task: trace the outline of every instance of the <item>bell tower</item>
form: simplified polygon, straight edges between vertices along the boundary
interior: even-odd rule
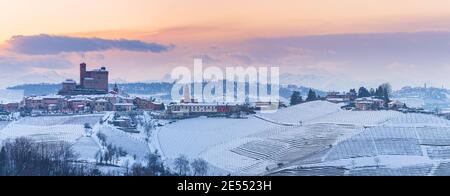
[[[80,66],[80,85],[83,89],[84,87],[84,81],[86,70],[86,63],[81,63]]]

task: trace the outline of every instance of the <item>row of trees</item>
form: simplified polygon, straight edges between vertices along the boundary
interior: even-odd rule
[[[127,171],[125,175],[138,176],[170,176],[175,175],[175,174],[171,172],[170,168],[165,165],[161,158],[161,157],[157,151],[150,153],[146,156],[146,164],[138,163],[133,164],[131,168],[131,171],[128,171],[128,167],[127,166]]]
[[[299,91],[294,91],[290,99],[290,104],[291,106],[300,104],[304,102],[307,102],[319,100],[322,98],[320,96],[316,94],[316,92],[311,89],[310,88],[307,97],[305,101],[303,101],[303,97],[301,95]]]
[[[86,164],[78,163],[77,161],[77,156],[71,148],[69,144],[63,142],[57,143],[38,143],[26,138],[17,138],[19,139],[5,141],[0,151],[0,176],[82,176],[97,175],[98,170]]]
[[[169,167],[167,167],[161,159],[161,157],[157,151],[151,153],[146,156],[146,166],[140,163],[136,163],[131,167],[131,171],[126,171],[127,175],[138,176],[185,176],[189,175],[196,176],[204,176],[208,174],[209,167],[206,161],[202,159],[196,159],[191,162],[185,155],[181,155],[174,160],[174,168],[173,172]]]
[[[357,94],[358,98],[371,97],[375,97],[383,100],[385,104],[385,107],[388,107],[387,106],[390,101],[390,97],[392,93],[392,88],[390,84],[389,83],[385,83],[383,84],[382,84],[375,89],[371,88],[369,91],[366,87],[360,87],[357,93],[356,93],[356,89],[351,89],[349,92]]]
[[[194,176],[203,176],[207,175],[208,169],[208,165],[206,161],[202,159],[196,159],[191,162],[189,160],[185,155],[181,155],[177,158],[176,158],[174,162],[175,168],[174,168],[178,175],[183,176],[189,175],[190,174]]]
[[[197,159],[190,161],[186,156],[182,155],[174,160],[174,168],[172,170],[166,165],[157,151],[148,154],[145,159],[144,164],[137,162],[130,167],[127,165],[125,166],[126,172],[111,171],[106,173],[102,173],[95,164],[90,164],[77,161],[78,155],[74,152],[69,144],[64,142],[54,143],[36,142],[32,140],[24,138],[18,138],[14,140],[6,140],[0,150],[0,176],[91,176],[114,175],[143,176],[184,176],[188,175],[199,176],[207,175],[209,170],[207,162],[202,159]],[[126,152],[109,144],[107,150],[108,154],[103,154],[102,158],[104,162],[114,163],[114,160],[107,157],[113,157],[117,155],[121,156],[125,156]]]

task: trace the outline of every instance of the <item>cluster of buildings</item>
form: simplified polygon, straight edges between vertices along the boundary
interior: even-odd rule
[[[232,117],[230,116],[240,117],[241,113],[248,112],[248,108],[244,105],[240,104],[222,103],[199,103],[196,99],[192,99],[190,95],[189,87],[187,84],[184,88],[184,96],[180,103],[173,103],[169,104],[166,108],[165,114],[164,118],[186,118],[202,116],[215,117]]]
[[[406,107],[407,106],[403,103],[399,101],[392,101],[386,104],[384,100],[376,97],[367,97],[357,98],[357,94],[353,92],[343,92],[345,93],[337,92],[329,92],[325,99],[330,102],[335,103],[341,103],[345,104],[347,109],[353,109],[365,111],[370,110],[391,109],[400,110]],[[385,107],[387,106],[388,108]]]
[[[357,99],[357,95],[356,93],[348,92],[349,93],[343,92],[329,92],[327,96],[326,95],[326,100],[333,103],[349,103],[356,100]]]
[[[145,98],[127,96],[119,93],[119,90],[117,84],[110,92],[108,88],[108,76],[109,74],[105,67],[89,71],[86,70],[86,64],[82,63],[80,66],[80,84],[77,84],[74,80],[70,79],[63,81],[62,88],[57,95],[39,96],[32,96],[26,97],[19,103],[10,103],[0,104],[0,111],[5,113],[22,112],[26,114],[36,115],[43,114],[69,114],[88,113],[110,111],[122,111],[143,110],[164,110],[164,104],[155,103],[154,100]]]

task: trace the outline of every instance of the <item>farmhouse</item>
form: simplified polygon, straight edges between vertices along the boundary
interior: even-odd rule
[[[366,97],[362,98],[359,98],[355,100],[355,105],[356,109],[365,111],[366,110],[376,110],[384,108],[384,101],[380,99],[372,97]]]
[[[136,107],[137,109],[144,110],[155,110],[157,111],[164,110],[164,104],[160,103],[162,104],[155,103],[154,100],[142,98],[136,97],[135,99],[134,97],[133,103]]]
[[[12,112],[17,111],[19,107],[19,103],[0,103],[0,112]]]
[[[347,103],[355,100],[357,97],[355,93],[350,93],[352,92],[347,93],[343,92],[344,93],[338,92],[329,92],[326,97],[326,100],[332,103]]]
[[[116,111],[125,112],[129,112],[133,110],[134,109],[134,105],[131,103],[116,103],[115,105],[114,103],[114,107],[113,110]]]

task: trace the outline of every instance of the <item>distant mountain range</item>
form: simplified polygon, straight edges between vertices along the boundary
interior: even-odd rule
[[[128,94],[135,95],[141,95],[156,96],[161,99],[166,100],[170,100],[170,94],[173,84],[166,82],[153,82],[149,83],[124,83],[118,84],[120,90]],[[9,87],[8,89],[15,90],[23,90],[26,97],[27,96],[37,96],[44,95],[55,94],[62,88],[61,84],[47,84],[44,83],[40,84],[27,84]],[[305,98],[310,88],[301,86],[293,85],[283,85],[280,89],[280,95],[282,101],[287,102],[294,91],[299,91]],[[327,93],[324,91],[313,89],[318,95],[322,96],[326,96]],[[113,89],[114,84],[110,84],[110,89]]]

